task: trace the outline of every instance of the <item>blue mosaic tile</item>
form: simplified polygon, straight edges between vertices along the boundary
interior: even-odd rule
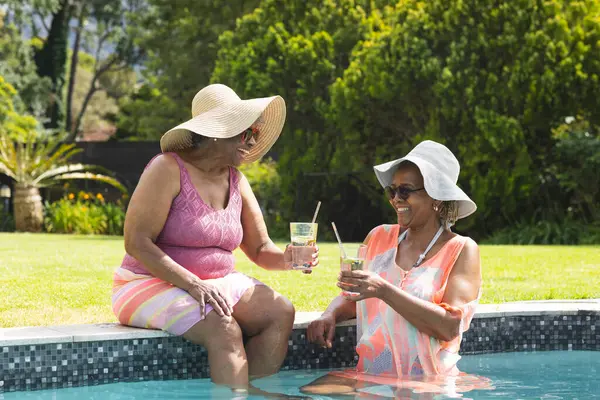
[[[132,381],[207,378],[209,373],[206,349],[178,337],[164,337],[160,338],[11,346],[0,347],[0,392],[25,391]],[[474,354],[498,352],[557,350],[600,350],[600,314],[592,312],[581,312],[575,315],[553,316],[544,315],[483,318],[474,318],[470,330],[465,333],[461,349],[461,354]],[[336,338],[331,349],[325,349],[307,342],[305,329],[293,330],[288,342],[288,353],[282,366],[283,370],[353,367],[356,363],[356,328],[352,326],[336,327]]]

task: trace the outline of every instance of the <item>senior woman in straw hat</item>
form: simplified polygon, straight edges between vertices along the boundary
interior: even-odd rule
[[[309,340],[325,347],[331,347],[334,336],[336,323],[357,317],[357,350],[359,361],[355,370],[329,374],[304,387],[304,393],[331,393],[356,394],[375,384],[389,384],[400,390],[410,388],[433,392],[440,391],[444,381],[443,376],[458,376],[457,363],[462,334],[467,330],[480,295],[481,279],[480,260],[478,246],[472,239],[453,233],[450,229],[457,219],[466,217],[476,211],[476,205],[456,184],[460,169],[458,161],[449,149],[434,141],[423,141],[404,157],[374,167],[375,173],[397,215],[397,224],[377,226],[366,237],[367,253],[366,271],[342,272],[337,285],[343,290],[359,293],[353,296],[341,295],[334,299],[322,316],[309,324],[307,336]],[[475,386],[485,387],[487,383],[462,376],[460,381],[453,380],[453,385],[463,385],[463,389]],[[407,393],[395,392],[396,397]]]
[[[235,271],[233,250],[240,247],[250,260],[268,270],[291,270],[291,249],[281,250],[270,240],[258,203],[246,178],[236,167],[260,159],[271,147],[282,131],[286,113],[285,102],[280,96],[242,100],[227,86],[215,84],[204,88],[197,93],[192,102],[192,118],[164,134],[160,142],[162,153],[151,160],[143,173],[129,205],[125,223],[125,258],[115,274],[112,300],[114,312],[122,324],[146,328],[161,329],[202,345],[207,349],[212,381],[236,388],[247,388],[251,377],[265,376],[276,372],[284,359],[294,320],[294,308],[286,298],[254,279]],[[300,257],[314,265],[318,263],[317,247],[306,247]]]

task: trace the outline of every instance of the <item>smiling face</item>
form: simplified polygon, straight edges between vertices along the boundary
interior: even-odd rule
[[[439,203],[430,197],[425,190],[418,190],[424,188],[424,181],[419,169],[415,164],[408,162],[403,162],[394,173],[392,182],[390,186],[394,189],[398,188],[408,196],[405,200],[398,193],[394,193],[394,197],[389,200],[397,214],[398,222],[401,228],[414,228],[422,226],[432,219],[438,218],[437,213],[433,208],[433,205]]]

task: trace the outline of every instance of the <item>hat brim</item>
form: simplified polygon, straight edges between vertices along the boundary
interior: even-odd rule
[[[424,186],[426,191],[429,196],[437,200],[446,201],[456,201],[458,204],[458,219],[466,217],[475,212],[477,208],[476,204],[453,182],[444,174],[439,172],[432,163],[417,157],[408,156],[382,164],[373,167],[378,180],[382,187],[389,186],[393,180],[393,176],[396,171],[398,166],[403,162],[412,162],[418,167],[424,180]]]
[[[189,146],[189,131],[210,138],[219,138],[224,139],[234,137],[240,134],[254,123],[258,118],[262,116],[256,142],[244,159],[244,163],[251,163],[263,157],[271,148],[281,133],[286,120],[286,105],[282,97],[278,96],[241,100],[223,105],[201,114],[171,129],[161,137],[160,144],[162,152],[179,151]]]

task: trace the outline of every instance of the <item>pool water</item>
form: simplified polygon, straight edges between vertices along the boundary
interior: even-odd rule
[[[428,393],[413,392],[409,398],[414,399],[446,399],[450,398],[485,399],[600,399],[600,352],[582,351],[557,351],[553,352],[519,353],[504,353],[464,356],[458,364],[461,371],[489,378],[494,389],[490,390],[475,390],[467,392],[442,395],[435,395]],[[194,380],[164,381],[120,383],[86,387],[27,392],[17,392],[0,394],[0,400],[30,399],[47,400],[73,400],[77,399],[108,400],[208,399],[230,399],[234,397],[230,391],[212,384],[206,379]],[[327,371],[283,371],[274,376],[254,381],[255,385],[263,390],[290,395],[301,395],[298,388],[327,373]],[[390,387],[378,386],[365,389],[359,398],[366,399],[393,398],[394,392]],[[330,397],[321,395],[311,395],[313,399],[330,399]],[[262,397],[251,396],[247,399],[257,399]]]

